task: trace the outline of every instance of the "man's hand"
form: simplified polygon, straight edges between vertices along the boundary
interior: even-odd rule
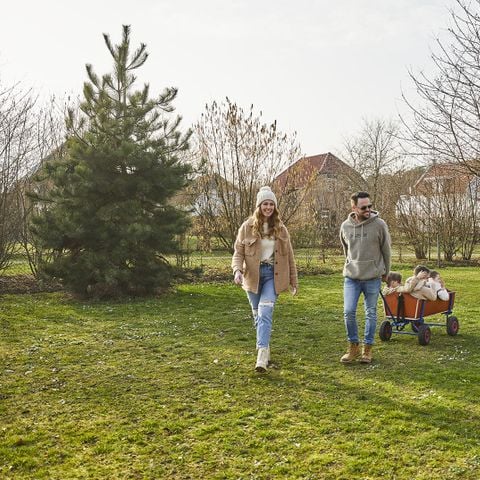
[[[291,291],[290,289],[292,296],[296,296],[298,292],[298,291],[297,287],[291,287]]]
[[[243,283],[243,275],[241,271],[237,269],[234,275],[234,283],[237,285],[242,285]]]

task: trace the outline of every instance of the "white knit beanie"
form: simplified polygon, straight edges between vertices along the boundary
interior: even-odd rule
[[[257,195],[256,204],[257,207],[261,205],[261,203],[267,200],[271,200],[275,205],[275,208],[277,208],[277,200],[275,195],[271,188],[267,186],[262,186],[264,187],[261,187]]]

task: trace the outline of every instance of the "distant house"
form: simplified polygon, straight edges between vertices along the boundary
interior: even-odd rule
[[[311,244],[312,240],[325,246],[337,245],[338,227],[349,211],[349,199],[352,191],[365,189],[365,182],[361,175],[351,167],[331,153],[327,153],[301,158],[277,176],[272,185],[282,200],[282,210],[284,218],[289,218],[290,226],[295,226],[298,233],[297,237],[305,236],[306,244]],[[289,211],[288,207],[293,204],[294,208]],[[311,231],[310,237],[306,236],[308,231]],[[287,216],[284,212],[288,212]]]
[[[281,192],[285,192],[306,187],[309,183],[319,178],[326,180],[325,182],[333,187],[337,181],[342,180],[353,185],[364,186],[365,182],[361,175],[351,167],[330,152],[327,153],[301,158],[278,175],[274,181],[274,185],[277,190]]]
[[[218,174],[203,174],[193,178],[187,188],[176,195],[172,201],[173,204],[182,206],[188,210],[193,217],[201,217],[205,215],[213,218],[221,215],[223,207],[222,206],[224,202],[236,202],[238,195],[236,189],[233,185]]]
[[[480,177],[472,173],[465,164],[453,163],[437,163],[430,166],[420,177],[415,184],[411,187],[409,195],[402,195],[397,205],[397,213],[420,214],[435,214],[447,203],[457,206],[467,201],[470,205],[480,207]]]
[[[429,197],[441,195],[443,196],[454,195],[464,195],[473,196],[477,201],[480,200],[480,177],[473,174],[464,164],[450,163],[438,163],[429,167],[413,186],[412,195]]]

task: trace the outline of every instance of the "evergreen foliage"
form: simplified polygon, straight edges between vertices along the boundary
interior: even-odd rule
[[[90,64],[86,66],[89,81],[84,84],[84,99],[77,114],[71,109],[66,118],[68,132],[67,153],[63,159],[45,163],[38,180],[51,184],[47,194],[36,198],[42,212],[33,219],[33,230],[44,246],[55,251],[54,261],[42,266],[42,270],[48,275],[61,279],[66,287],[77,293],[99,296],[110,296],[151,293],[170,284],[173,272],[164,255],[178,252],[177,235],[183,233],[189,224],[186,214],[172,206],[170,198],[186,185],[189,168],[178,156],[188,148],[189,133],[182,135],[178,129],[180,117],[171,122],[165,114],[173,110],[172,103],[177,93],[176,88],[168,88],[156,99],[150,98],[149,85],[144,85],[142,90],[134,90],[135,71],[144,64],[148,56],[145,43],[132,53],[130,45],[130,26],[124,26],[121,44],[113,45],[108,35],[104,34],[105,43],[114,61],[113,73],[98,77]]]

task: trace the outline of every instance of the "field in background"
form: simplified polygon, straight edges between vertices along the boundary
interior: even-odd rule
[[[205,274],[206,278],[218,278],[230,275],[231,254],[227,251],[220,249],[218,245],[214,245],[215,249],[210,252],[204,252],[195,249],[196,243],[192,239],[189,243],[190,251],[181,256],[168,258],[172,265],[178,265],[187,269],[199,269]],[[344,260],[341,249],[329,249],[324,251],[318,248],[299,248],[294,251],[300,273],[308,274],[323,273],[332,273],[341,271]],[[11,265],[0,273],[0,278],[18,275],[32,275],[25,255],[20,250],[14,257]],[[404,245],[400,247],[394,244],[392,252],[392,262],[401,267],[403,265],[412,266],[418,263],[412,249]],[[444,262],[438,259],[437,252],[432,250],[430,258],[420,261],[434,268],[441,267]],[[480,246],[473,255],[471,265],[480,262]]]

